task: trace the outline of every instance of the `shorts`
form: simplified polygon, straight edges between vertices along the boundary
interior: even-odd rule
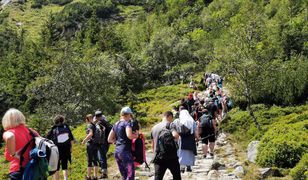
[[[206,144],[207,146],[208,142],[214,143],[212,142],[215,142],[216,139],[214,134],[214,132],[212,136],[208,136],[211,134],[201,135],[202,140],[202,144]],[[205,137],[207,138],[204,138]]]
[[[98,145],[92,143],[88,143],[87,146],[87,155],[88,167],[98,166],[99,162],[98,164],[99,161],[98,156]]]

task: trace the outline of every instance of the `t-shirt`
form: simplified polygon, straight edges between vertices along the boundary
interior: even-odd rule
[[[119,153],[120,152],[127,151],[131,151],[132,147],[132,141],[127,137],[126,133],[126,129],[127,127],[132,128],[130,122],[123,120],[119,120],[113,127],[113,131],[115,132],[116,136],[116,147],[115,152]]]
[[[95,125],[92,123],[88,124],[87,127],[86,134],[89,134],[91,129],[93,133],[93,134],[92,138],[87,142],[89,143],[93,143],[93,140],[96,126],[95,128]]]
[[[164,120],[154,126],[151,131],[151,139],[154,140],[154,154],[156,151],[156,147],[158,136],[161,130],[165,128],[167,127],[165,126],[169,123],[168,122],[165,118]],[[172,122],[170,125],[170,129],[174,131],[175,131],[175,126]]]
[[[32,138],[29,131],[27,127],[22,124],[14,128],[7,130],[8,131],[14,134],[15,138],[15,143],[16,145],[15,150],[16,148],[16,153],[20,151]],[[15,157],[11,157],[8,151],[7,146],[5,149],[5,153],[4,153],[6,160],[10,161],[10,165],[9,172],[15,172],[20,170],[20,161],[19,159]],[[29,156],[30,150],[31,148],[29,147],[25,152],[23,156],[24,158],[22,165],[24,168],[30,159]],[[33,131],[35,135],[39,135],[36,131],[32,130]]]

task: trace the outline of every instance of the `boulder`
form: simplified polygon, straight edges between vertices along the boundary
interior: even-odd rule
[[[247,159],[251,162],[255,163],[255,162],[257,155],[258,152],[257,151],[258,146],[260,142],[261,141],[253,141],[249,143],[247,150]]]
[[[235,174],[239,176],[244,175],[245,175],[245,171],[243,167],[241,166],[237,166],[233,172]]]
[[[258,169],[259,172],[261,177],[264,178],[265,178],[272,175],[272,169],[270,168],[262,168]]]
[[[209,172],[207,176],[208,180],[215,180],[219,178],[219,172],[216,170],[213,170],[209,171]]]

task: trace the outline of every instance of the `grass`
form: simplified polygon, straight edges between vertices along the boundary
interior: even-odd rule
[[[146,91],[138,95],[139,101],[139,102],[135,107],[136,111],[138,112],[139,118],[142,124],[149,125],[153,124],[161,120],[162,116],[161,116],[163,112],[172,110],[172,104],[177,104],[178,101],[182,98],[186,96],[191,91],[186,84],[178,84],[180,85],[175,85],[160,87],[159,88]]]
[[[61,12],[60,11],[65,7],[63,6],[62,6],[51,4],[44,6],[40,9],[35,9],[31,8],[32,3],[34,3],[32,1],[28,1],[24,4],[12,3],[7,6],[9,13],[9,19],[8,21],[11,25],[16,26],[16,23],[21,23],[23,24],[19,27],[22,29],[26,31],[26,37],[36,42],[39,38],[42,27],[48,18],[51,13]]]
[[[234,109],[228,114],[228,118],[222,123],[222,128],[226,131],[230,133],[229,137],[233,145],[237,151],[235,151],[237,157],[244,163],[244,167],[247,172],[243,179],[259,179],[258,169],[261,167],[255,164],[247,162],[246,152],[248,143],[254,140],[265,140],[265,134],[268,134],[274,130],[279,129],[283,126],[291,127],[303,124],[308,121],[308,104],[294,107],[283,107],[273,106],[269,108],[263,105],[254,105],[255,114],[263,130],[258,130],[255,126],[252,120],[247,111],[242,111],[238,109]],[[285,177],[269,177],[269,179],[293,179],[288,175],[290,169],[275,168]],[[270,142],[274,139],[280,138],[278,137],[270,137]],[[302,133],[307,133],[307,131],[303,131],[304,126],[300,126],[302,127]],[[300,131],[295,130],[291,133],[300,133]],[[305,135],[301,137],[305,139]],[[269,152],[271,149],[268,149]],[[285,132],[287,133],[287,129]]]

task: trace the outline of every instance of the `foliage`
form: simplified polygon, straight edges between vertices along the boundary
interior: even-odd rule
[[[138,95],[138,99],[136,104],[130,104],[135,110],[137,112],[136,117],[143,125],[150,125],[161,120],[161,115],[166,111],[171,111],[173,107],[172,107],[171,103],[175,103],[186,96],[191,90],[189,89],[187,85],[171,85],[169,86],[161,87],[159,88],[146,91]]]
[[[300,122],[289,124],[285,121],[279,122],[267,131],[261,140],[260,144],[258,148],[257,163],[262,166],[274,166],[284,168],[291,168],[295,166],[300,160],[300,159],[305,152],[307,152],[308,144],[307,145],[308,140],[307,137],[308,118]],[[290,119],[292,121],[298,116]]]
[[[291,170],[290,174],[293,178],[294,179],[302,180],[306,180],[308,176],[308,153],[305,153],[301,159],[295,167]]]

